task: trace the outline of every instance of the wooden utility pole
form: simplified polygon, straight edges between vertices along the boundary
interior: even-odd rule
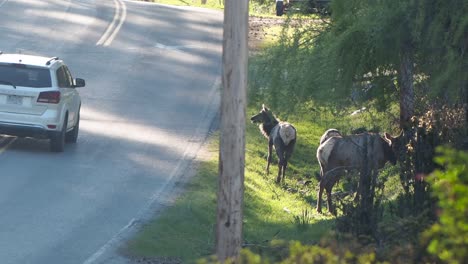
[[[224,12],[223,57],[222,85],[223,87],[221,101],[221,127],[219,163],[218,198],[216,240],[216,253],[219,261],[223,262],[230,258],[237,258],[241,249],[242,241],[243,202],[244,182],[245,148],[246,96],[248,48],[247,44],[248,32],[248,0],[226,0]]]

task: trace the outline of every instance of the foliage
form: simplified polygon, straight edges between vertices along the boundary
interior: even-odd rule
[[[287,85],[294,91],[298,101],[309,98],[314,98],[316,102],[332,103],[336,106],[362,103],[364,101],[373,101],[377,100],[381,103],[395,101],[390,97],[395,90],[394,81],[394,66],[398,61],[398,53],[400,41],[406,33],[399,35],[394,28],[405,24],[405,19],[401,19],[401,15],[406,11],[404,6],[398,6],[399,1],[388,2],[390,6],[376,6],[366,1],[332,1],[333,14],[330,22],[321,23],[316,20],[306,26],[308,30],[298,30],[292,39],[284,35],[284,41],[280,43],[277,50],[268,51],[269,57],[274,57],[275,65],[283,65],[282,73],[268,72],[272,78],[269,83],[272,95],[276,86],[283,87]],[[386,7],[390,12],[384,12]]]
[[[308,246],[294,241],[290,243],[290,255],[285,260],[280,262],[285,264],[292,263],[304,264],[309,263],[331,263],[377,263],[375,256],[375,252],[369,251],[371,252],[366,252],[366,248],[360,245],[356,248],[356,251],[352,250],[350,245],[348,245],[342,249],[338,242],[334,240],[333,245],[323,245],[325,246],[318,245]],[[357,243],[351,239],[352,242],[348,244]]]
[[[416,38],[420,40],[420,44],[417,48],[421,50],[420,57],[422,71],[428,76],[428,86],[433,87],[432,93],[439,96],[450,97],[455,99],[460,95],[468,96],[466,92],[468,79],[466,73],[468,69],[468,60],[467,56],[468,42],[467,34],[468,30],[468,2],[463,0],[454,0],[450,1],[438,0],[430,1],[416,1],[418,10],[417,16],[415,20],[415,30],[417,33]],[[466,101],[466,97],[461,99]]]
[[[438,148],[439,155],[436,159],[437,164],[445,168],[436,171],[428,180],[433,184],[433,194],[438,198],[439,214],[439,221],[430,228],[426,233],[426,237],[431,239],[428,247],[428,251],[448,263],[465,263],[468,256],[467,247],[468,249],[468,222],[467,218],[468,214],[468,153],[445,148]]]
[[[306,208],[307,209],[303,209],[300,214],[296,215],[293,216],[293,222],[297,227],[301,229],[305,229],[313,222],[312,219],[312,213]]]
[[[337,0],[333,2],[332,26],[329,32],[322,34],[319,44],[330,54],[332,61],[336,61],[337,69],[331,68],[332,72],[339,72],[336,85],[345,91],[358,84],[370,81],[374,90],[382,96],[395,91],[394,82],[395,73],[399,71],[398,66],[404,49],[410,49],[416,64],[415,74],[426,77],[415,80],[418,89],[425,85],[432,91],[453,91],[451,95],[460,95],[460,89],[465,89],[467,84],[466,67],[467,34],[468,28],[467,18],[468,6],[467,2],[462,0],[450,1],[437,0],[433,1],[420,1],[416,0],[404,1],[364,1],[360,0],[348,1]]]
[[[237,263],[254,264],[279,263],[284,264],[303,264],[316,263],[318,264],[339,263],[343,264],[348,263],[364,263],[368,264],[379,263],[407,263],[411,260],[413,252],[410,247],[393,248],[391,261],[387,261],[379,258],[378,250],[375,244],[371,244],[365,245],[361,244],[357,238],[348,234],[334,234],[332,233],[322,239],[319,243],[312,245],[306,245],[297,241],[274,241],[269,245],[273,250],[282,254],[283,258],[274,258],[275,254],[262,255],[255,253],[248,249],[243,249]],[[217,258],[213,256],[198,261],[199,264],[218,263]]]
[[[414,75],[414,83],[417,95],[423,94],[426,98],[416,97],[416,100],[427,99],[427,95],[450,97],[457,101],[466,101],[468,83],[466,50],[468,46],[467,42],[468,22],[468,3],[462,0],[448,1],[439,0],[427,1],[410,0],[406,1],[376,0],[336,0],[331,2],[332,14],[330,20],[304,20],[301,27],[297,27],[293,35],[286,29],[278,45],[265,51],[260,68],[255,70],[262,80],[254,83],[253,92],[270,97],[275,107],[288,91],[293,92],[287,95],[286,100],[292,104],[313,99],[317,103],[339,107],[352,105],[380,110],[385,110],[393,103],[398,102],[400,85],[398,81],[399,66],[403,52],[408,49],[415,64]],[[285,28],[292,27],[290,22]]]
[[[378,240],[378,223],[382,221],[383,217],[383,211],[384,209],[382,205],[383,195],[383,188],[385,183],[382,179],[378,181],[373,181],[369,180],[369,182],[360,187],[362,193],[359,201],[352,199],[340,199],[340,203],[343,215],[336,220],[336,229],[341,232],[351,233],[357,236],[362,235],[368,236],[375,240]],[[368,198],[364,197],[363,188],[368,187]],[[369,174],[365,177],[371,177],[375,179],[376,175]],[[355,179],[359,179],[358,175]]]
[[[324,26],[315,20],[298,19],[293,22],[292,20],[287,20],[280,34],[280,37],[276,45],[266,48],[260,55],[255,57],[249,64],[249,76],[255,76],[255,78],[249,78],[249,98],[267,101],[272,108],[282,110],[289,109],[297,103],[306,101],[308,92],[306,88],[311,87],[307,79],[311,75],[310,68],[304,67],[305,63],[308,59],[308,50],[309,46],[302,42],[307,36],[316,35],[318,28]],[[315,75],[315,72],[311,74]]]
[[[444,105],[440,103],[426,103],[424,107],[424,113],[419,117],[412,117],[412,127],[407,133],[408,142],[400,156],[400,181],[404,190],[404,196],[397,200],[398,208],[397,214],[400,216],[411,215],[415,215],[426,212],[428,218],[434,218],[433,209],[435,202],[430,196],[430,185],[423,176],[431,173],[437,166],[433,161],[436,147],[443,144],[451,144],[452,146],[463,147],[466,140],[466,128],[468,127],[465,119],[466,113],[465,107],[460,105],[450,106]]]

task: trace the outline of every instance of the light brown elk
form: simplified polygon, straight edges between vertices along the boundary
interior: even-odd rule
[[[272,148],[274,147],[279,160],[278,165],[278,175],[275,182],[280,183],[282,179],[284,181],[287,165],[290,158],[293,152],[296,141],[296,130],[293,125],[287,122],[283,122],[274,117],[273,113],[264,105],[262,105],[262,109],[258,114],[251,117],[251,121],[254,123],[259,123],[260,132],[268,139],[268,151],[266,172],[269,173],[269,168],[272,157]]]
[[[399,137],[393,137],[386,132],[383,137],[377,134],[369,133],[344,136],[331,136],[317,148],[317,158],[321,168],[319,188],[317,200],[317,211],[321,213],[321,206],[323,189],[325,188],[327,193],[327,198],[328,208],[331,213],[336,214],[332,204],[331,195],[331,191],[334,185],[344,171],[353,169],[360,170],[365,166],[370,170],[377,170],[383,168],[387,160],[395,166],[397,160],[396,155],[399,146]]]

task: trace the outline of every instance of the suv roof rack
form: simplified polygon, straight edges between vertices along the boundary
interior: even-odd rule
[[[50,65],[52,61],[60,59],[57,57],[53,57],[49,59],[46,63],[46,65]]]

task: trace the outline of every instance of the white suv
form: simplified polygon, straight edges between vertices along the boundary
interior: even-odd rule
[[[51,151],[60,152],[64,150],[65,142],[76,143],[78,137],[81,101],[79,94],[75,88],[85,86],[85,80],[78,78],[74,79],[65,63],[56,57],[52,58],[19,54],[4,54],[0,51],[0,134],[23,137],[46,138],[50,139],[50,145]]]

